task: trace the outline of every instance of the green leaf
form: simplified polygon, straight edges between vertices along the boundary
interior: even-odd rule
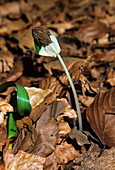
[[[17,106],[19,114],[22,116],[26,113],[30,113],[31,111],[31,106],[29,101],[29,97],[27,92],[25,88],[24,87],[20,85],[16,85],[17,89]]]
[[[16,86],[17,90],[17,105],[18,113],[22,116],[24,116],[25,113],[30,113],[32,109],[31,108],[30,101],[29,103],[29,98],[28,94],[26,90],[23,86],[15,84],[17,83],[10,81],[5,83],[4,83],[0,85],[0,91],[2,91],[8,88],[8,87],[15,86]]]
[[[40,47],[36,45],[35,40],[34,42],[34,47],[36,51],[36,52],[38,55],[41,48]]]
[[[13,113],[11,113],[9,114],[8,127],[8,139],[14,136],[15,136],[17,128],[16,123],[15,119],[14,121]]]
[[[26,90],[23,86],[15,84],[17,83],[10,81],[5,83],[4,83],[0,85],[0,91],[6,90],[7,88],[12,86],[16,86],[17,90],[17,105],[18,113],[22,116],[24,116],[25,113],[30,113],[32,109],[31,108],[30,101],[29,103],[29,98],[28,94]],[[14,136],[15,136],[17,128],[16,123],[13,116],[13,113],[11,113],[9,114],[8,127],[8,139]],[[9,147],[12,148],[12,144],[10,144]]]
[[[8,139],[16,135],[17,126],[16,125],[16,121],[14,120],[13,113],[11,113],[9,114],[8,125]],[[12,148],[12,144],[9,144],[9,148]]]

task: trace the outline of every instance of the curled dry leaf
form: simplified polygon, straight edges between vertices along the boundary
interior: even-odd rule
[[[0,124],[3,123],[4,119],[4,114],[5,116],[7,112],[13,112],[13,107],[8,103],[4,100],[0,101]]]
[[[114,87],[107,91],[102,91],[98,94],[97,94],[93,103],[88,108],[86,113],[87,119],[95,133],[96,133],[100,140],[104,145],[108,145],[109,147],[114,146],[115,146],[115,89]]]
[[[43,165],[46,159],[47,158],[35,155],[30,154],[20,150],[15,156],[11,153],[11,148],[9,151],[9,148],[5,154],[4,153],[5,169],[7,170],[11,170],[15,169],[16,170],[21,170],[19,169],[23,170],[28,169],[28,170],[37,169],[43,169]]]
[[[58,100],[61,101],[65,101],[65,103],[67,107],[66,107],[64,112],[57,117],[57,119],[59,122],[62,118],[63,117],[68,116],[66,117],[73,118],[77,119],[77,115],[74,109],[71,109],[71,107],[67,100],[64,98],[60,98],[62,99],[57,99],[58,102]]]
[[[73,144],[69,144],[66,142],[62,143],[61,145],[57,145],[56,148],[56,153],[58,158],[57,161],[59,163],[67,163],[72,160],[76,158],[79,154],[79,151],[75,150],[73,146],[71,145]]]
[[[57,133],[61,136],[65,136],[70,133],[71,129],[68,123],[63,121],[62,119],[59,124],[59,133]]]

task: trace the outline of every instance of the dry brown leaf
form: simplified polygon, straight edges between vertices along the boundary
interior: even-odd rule
[[[12,151],[13,154],[15,154],[19,151],[17,150],[23,150],[24,151],[28,150],[29,147],[33,144],[32,135],[33,132],[28,130],[29,129],[25,128],[21,130],[20,130],[19,134],[14,144]]]
[[[88,107],[94,100],[94,97],[88,96],[84,97],[81,95],[79,95],[79,99],[81,103]]]
[[[2,153],[2,148],[6,141],[7,137],[7,130],[6,126],[2,125],[0,125],[0,150]]]
[[[53,119],[50,120],[46,122],[48,123],[45,123],[41,129],[39,129],[38,136],[36,141],[33,147],[32,145],[28,150],[27,152],[30,153],[41,156],[47,156],[52,153],[55,149],[57,141],[58,135],[57,137],[58,130],[59,132],[58,126],[55,120]]]
[[[27,90],[29,97],[30,103],[32,107],[32,108],[36,108],[39,104],[43,102],[44,98],[50,94],[51,92],[51,90],[47,89],[48,90],[43,90],[39,88],[33,87],[28,87],[30,88],[26,87],[24,88]]]
[[[4,121],[4,117],[7,113],[8,112],[13,112],[13,107],[8,103],[6,102],[8,101],[2,100],[0,102],[0,123],[1,125]]]
[[[85,22],[81,25],[79,30],[77,31],[76,36],[81,40],[87,43],[92,43],[94,39],[100,38],[101,37],[105,35],[108,31],[108,29],[105,24],[104,24],[100,22],[96,21],[90,22],[92,21],[87,21]]]
[[[14,2],[10,3],[7,3],[1,6],[0,7],[0,16],[6,16],[11,13],[14,14],[19,14],[20,12],[20,7],[18,2]]]
[[[13,53],[9,53],[11,52],[5,50],[6,51],[1,51],[0,54],[0,66],[1,64],[0,68],[0,72],[6,72],[7,70],[7,73],[10,69],[11,68],[13,67],[13,63],[14,57],[12,54]],[[4,47],[2,48],[4,49]]]
[[[87,131],[81,131],[76,128],[78,127],[74,127],[71,131],[69,135],[70,138],[73,139],[75,138],[78,144],[78,145],[83,146],[85,144],[90,144],[89,140],[88,139],[88,135],[84,133]]]
[[[115,59],[115,49],[111,49],[113,50],[104,50],[104,52],[97,50],[96,51],[93,57],[94,57],[95,61],[98,62],[102,61],[107,62],[113,62]]]
[[[57,157],[54,151],[52,154],[47,157],[45,163],[44,164],[44,168],[42,169],[47,170],[56,170],[57,168],[57,164],[56,159],[57,161]]]
[[[51,118],[57,119],[57,118],[60,114],[64,113],[65,110],[67,106],[65,102],[66,101],[60,100],[54,100],[47,108],[43,113],[39,119],[36,124],[36,129],[38,132],[40,128],[46,123],[47,123],[48,120],[53,119]]]
[[[42,170],[43,169],[43,165],[46,159],[47,158],[36,155],[33,155],[20,150],[15,156],[11,153],[11,149],[8,149],[6,153],[4,154],[5,168],[6,170],[10,170],[14,169],[18,170],[22,169],[21,170],[29,169],[27,170],[38,169]]]
[[[59,131],[58,135],[63,136],[65,136],[70,133],[71,129],[68,123],[63,121],[62,119],[59,124]]]
[[[77,117],[77,114],[74,109],[71,109],[71,107],[67,100],[64,98],[60,98],[62,99],[56,99],[60,101],[65,101],[67,107],[66,107],[64,112],[57,117],[58,122],[59,121],[63,118],[61,117],[66,117],[66,116],[70,118],[75,118],[76,121]]]
[[[14,66],[8,74],[6,78],[0,80],[0,84],[1,84],[8,81],[15,81],[22,75],[23,71],[23,64],[22,60],[17,60],[14,65]]]
[[[73,81],[73,82],[79,80],[82,82],[82,86],[84,91],[83,91],[85,94],[86,88],[89,92],[93,93],[91,92],[96,91],[94,92],[98,91],[92,87],[91,87],[89,82],[85,76],[83,76],[82,71],[82,69],[86,68],[90,62],[91,58],[91,56],[87,56],[89,57],[85,60],[79,60],[74,62],[69,66],[68,70],[70,74]],[[52,76],[53,77],[46,78],[41,81],[39,85],[40,88],[45,89],[50,89],[56,93],[58,95],[63,95],[63,94],[62,90],[64,85],[64,87],[68,85],[69,85],[68,79],[66,75],[64,74],[58,77],[57,78]]]
[[[87,119],[95,133],[96,133],[100,140],[104,145],[107,145],[111,147],[111,146],[115,146],[115,89],[114,87],[107,91],[102,91],[98,94],[97,94],[93,103],[91,104],[87,110],[86,115],[87,115]]]
[[[1,34],[5,34],[5,33],[10,34],[12,33],[10,32],[17,31],[26,27],[27,26],[24,21],[20,19],[16,21],[12,21],[8,19],[4,19],[4,25],[1,27],[0,32]]]
[[[71,145],[73,144],[68,144],[66,141],[60,145],[57,145],[56,148],[56,153],[58,158],[57,161],[59,163],[67,163],[72,160],[76,158],[79,154],[79,151],[75,150],[73,146]]]
[[[37,22],[37,24],[31,27],[30,27],[27,29],[20,31],[17,33],[11,34],[10,38],[12,38],[12,37],[16,39],[17,41],[18,39],[19,45],[18,43],[19,47],[24,51],[22,52],[26,52],[28,48],[29,49],[34,49],[33,38],[32,37],[32,33],[31,32],[33,27],[38,27],[42,24],[39,22]]]
[[[109,73],[108,71],[107,80],[106,82],[108,82],[112,85],[110,86],[115,86],[115,72],[114,68],[111,67]]]
[[[66,30],[71,29],[75,26],[70,22],[62,22],[64,23],[59,23],[47,25],[47,27],[54,28],[56,28],[59,34],[63,34]]]
[[[43,64],[46,70],[47,69],[48,70],[51,75],[52,75],[52,70],[50,69],[54,68],[52,69],[57,69],[63,71],[64,71],[64,70],[59,60],[58,59],[54,59],[54,60],[49,61],[51,62],[45,63]],[[75,57],[63,57],[63,60],[66,66],[67,67],[73,63],[74,62],[79,60],[83,60],[84,59],[80,59]]]

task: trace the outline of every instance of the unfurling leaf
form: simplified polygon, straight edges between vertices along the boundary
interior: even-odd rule
[[[96,133],[102,143],[102,144],[107,145],[110,147],[113,146],[115,146],[115,89],[114,87],[107,91],[102,91],[98,94],[96,96],[94,101],[89,107],[87,110],[86,115],[87,115],[87,119],[95,133]]]

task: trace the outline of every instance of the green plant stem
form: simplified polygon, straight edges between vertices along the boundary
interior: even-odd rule
[[[68,78],[70,84],[73,92],[75,103],[78,115],[79,126],[79,130],[82,130],[82,119],[79,105],[77,94],[73,83],[69,73],[60,55],[59,54],[57,55],[59,60],[60,60],[60,62],[62,65]]]

